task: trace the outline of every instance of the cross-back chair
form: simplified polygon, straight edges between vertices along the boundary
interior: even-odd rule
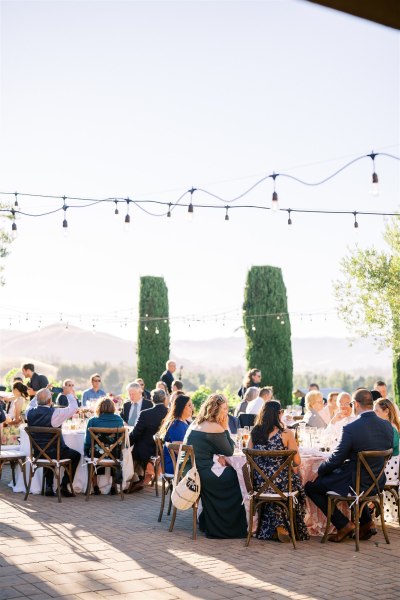
[[[90,456],[84,456],[84,460],[88,467],[88,479],[86,491],[86,501],[89,500],[91,490],[93,474],[97,472],[97,468],[104,467],[110,468],[112,472],[112,486],[116,484],[120,485],[120,499],[124,500],[122,477],[122,451],[125,441],[125,427],[109,428],[90,427],[89,430],[91,443]]]
[[[382,530],[387,544],[390,544],[384,520],[383,493],[383,486],[379,483],[384,473],[388,461],[392,454],[392,449],[385,451],[364,451],[358,452],[356,470],[355,495],[341,496],[332,492],[327,492],[328,502],[327,523],[321,543],[325,543],[328,535],[331,522],[331,517],[336,506],[340,502],[345,502],[350,505],[353,513],[353,521],[355,524],[355,537],[356,551],[359,551],[359,535],[360,525],[359,521],[365,506],[371,503],[380,510]],[[364,470],[371,483],[366,490],[361,490],[361,475]],[[372,469],[371,463],[378,459],[381,459],[383,465],[377,476]]]
[[[163,446],[163,441],[158,434],[154,434],[153,438],[156,445],[156,453],[158,461],[159,466],[156,472],[156,478],[160,469],[162,478],[161,483],[161,502],[159,515],[158,522],[161,522],[165,504],[165,500],[168,495],[168,493],[172,494],[174,476],[173,474],[169,474],[165,472],[165,466]],[[171,509],[172,508],[171,495],[170,495],[168,508],[167,515],[170,515]],[[158,491],[157,478],[156,480],[156,492]]]
[[[30,456],[28,459],[28,465],[29,479],[26,485],[26,492],[24,500],[27,500],[29,494],[33,476],[37,468],[49,469],[53,471],[57,482],[57,492],[58,502],[61,502],[61,469],[65,469],[68,473],[72,495],[75,496],[72,480],[72,464],[70,458],[62,459],[60,455],[61,451],[61,437],[62,433],[61,428],[41,427],[26,427],[25,430],[29,438],[30,446]],[[44,494],[45,477],[43,473],[41,493]],[[35,436],[42,436],[43,441],[40,445]],[[54,448],[56,457],[49,456],[49,452],[53,453]]]
[[[290,526],[290,530],[289,534],[294,548],[296,550],[294,515],[294,504],[298,491],[292,491],[292,475],[293,461],[296,451],[294,450],[285,450],[273,451],[248,449],[244,448],[243,451],[246,456],[247,461],[242,469],[245,483],[249,498],[249,508],[248,533],[245,545],[248,546],[252,535],[252,527],[254,515],[261,508],[263,504],[276,504],[282,507],[287,514]],[[262,470],[255,460],[259,457],[277,459],[281,458],[282,462],[279,466],[270,476]],[[287,470],[288,486],[287,490],[282,490],[278,485],[276,479],[285,470]],[[261,484],[255,485],[255,473],[257,473],[261,479]],[[261,520],[259,517],[259,526]]]
[[[172,480],[172,491],[175,478],[175,474],[177,474],[177,485],[184,476],[185,469],[189,460],[192,466],[194,463],[194,451],[192,445],[187,445],[177,442],[164,442],[170,454],[174,469],[174,477]],[[193,531],[193,539],[197,539],[197,514],[199,498],[193,503],[192,509],[193,515],[192,525]],[[173,509],[169,532],[172,532],[175,522],[177,512],[177,508],[175,506]],[[178,457],[183,455],[182,461],[178,462]]]
[[[24,476],[25,486],[26,488],[25,471],[23,466],[26,456],[20,451],[19,446],[9,446],[1,444],[1,435],[2,423],[0,426],[0,480],[2,474],[3,464],[9,463],[11,468],[13,485],[16,485],[15,471],[15,467],[19,465],[22,471]]]

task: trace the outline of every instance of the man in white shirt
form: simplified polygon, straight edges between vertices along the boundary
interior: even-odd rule
[[[68,407],[64,408],[54,408],[52,405],[52,392],[47,388],[42,388],[31,401],[26,410],[26,416],[29,427],[61,427],[62,423],[74,414],[78,408],[77,400],[73,394],[67,394],[68,403]],[[61,436],[60,449],[60,458],[64,459],[68,458],[71,459],[72,477],[73,478],[81,457],[80,453],[68,447]],[[50,469],[46,469],[45,473],[46,481],[46,496],[55,496],[53,489],[54,472]],[[69,480],[66,470],[61,483],[61,494],[65,497],[71,497],[72,494],[67,487]],[[40,434],[36,433],[33,437],[40,447],[45,447],[49,440],[49,434]],[[52,458],[56,458],[56,447],[51,446],[46,452]]]
[[[356,419],[356,418],[353,414],[353,404],[351,395],[347,392],[343,392],[338,395],[336,402],[338,410],[325,429],[326,434],[328,434],[337,442],[341,439],[343,427]]]
[[[258,397],[248,403],[246,409],[246,414],[251,414],[258,415],[264,403],[269,401],[273,399],[273,391],[271,387],[265,387],[260,390]]]

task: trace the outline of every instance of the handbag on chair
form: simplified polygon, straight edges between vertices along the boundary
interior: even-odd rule
[[[178,483],[178,474],[180,470],[180,460],[182,451],[180,450],[178,454],[175,469],[173,488],[171,499],[173,505],[180,510],[186,510],[192,507],[199,497],[201,488],[200,478],[196,466],[194,455],[193,452],[193,462],[192,466],[183,478]]]

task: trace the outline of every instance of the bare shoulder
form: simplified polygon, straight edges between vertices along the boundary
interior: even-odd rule
[[[288,440],[294,440],[295,438],[295,436],[293,430],[285,429],[282,432],[282,438]]]
[[[201,431],[205,433],[220,433],[224,432],[224,430],[222,426],[217,423],[210,422],[206,421],[205,421],[195,427],[197,431]]]

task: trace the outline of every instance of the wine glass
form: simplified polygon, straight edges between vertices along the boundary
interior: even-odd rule
[[[243,439],[243,443],[245,447],[247,447],[250,436],[250,431],[249,426],[245,426],[243,429],[243,436],[242,434]]]

